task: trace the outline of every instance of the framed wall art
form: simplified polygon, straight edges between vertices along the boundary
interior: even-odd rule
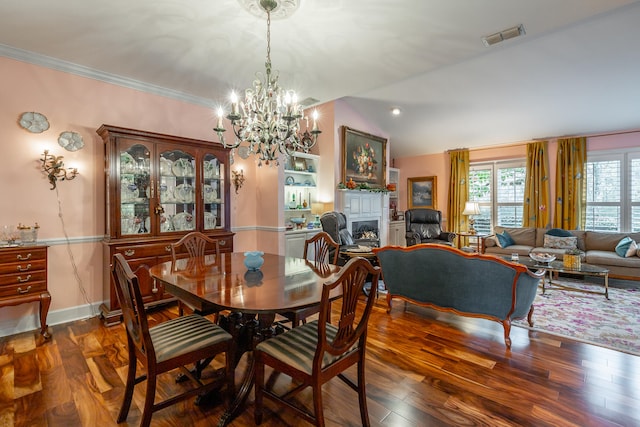
[[[386,149],[387,139],[352,129],[342,125],[342,182],[345,183],[351,180],[358,184],[366,184],[370,187],[375,188],[385,188],[386,182]]]
[[[436,204],[436,194],[437,176],[429,176],[427,177],[422,177],[408,178],[408,205],[409,209],[418,208],[424,208],[437,209]]]

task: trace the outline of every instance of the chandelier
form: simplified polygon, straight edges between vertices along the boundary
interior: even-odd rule
[[[288,156],[297,151],[308,152],[316,144],[318,136],[321,132],[317,125],[317,110],[312,115],[313,123],[309,131],[309,118],[304,116],[303,108],[298,102],[296,93],[291,90],[283,90],[278,84],[278,71],[272,73],[270,53],[270,34],[271,12],[278,7],[278,0],[259,0],[260,6],[267,13],[267,53],[265,65],[266,73],[257,72],[252,88],[246,89],[244,101],[240,101],[235,93],[231,93],[231,111],[226,117],[231,123],[235,137],[235,143],[227,143],[224,137],[223,108],[219,107],[217,125],[213,129],[225,147],[235,149],[246,143],[246,155],[253,154],[258,158],[258,166],[262,166],[263,161],[268,165],[272,162],[279,166],[279,154]],[[307,126],[301,134],[300,123],[301,118]]]

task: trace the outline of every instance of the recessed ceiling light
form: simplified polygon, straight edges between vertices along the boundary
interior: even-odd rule
[[[401,113],[401,109],[398,107],[393,107],[391,110],[391,114],[395,116],[399,116]]]

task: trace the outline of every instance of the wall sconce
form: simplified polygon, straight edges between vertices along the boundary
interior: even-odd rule
[[[46,174],[51,185],[52,185],[51,190],[56,189],[57,181],[72,180],[79,174],[77,168],[71,168],[68,170],[64,168],[63,156],[56,156],[49,154],[48,150],[45,150],[41,159],[42,165],[42,171]]]
[[[235,189],[235,193],[238,194],[238,190],[242,187],[245,181],[245,178],[243,174],[243,170],[242,169],[238,172],[239,171],[232,171],[233,178],[232,179]]]

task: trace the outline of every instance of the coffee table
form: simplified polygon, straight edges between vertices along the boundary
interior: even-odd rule
[[[522,256],[516,261],[511,261],[524,265],[531,270],[545,269],[549,273],[548,280],[542,280],[542,292],[545,293],[547,283],[561,289],[579,292],[588,293],[603,294],[609,300],[608,289],[608,278],[609,270],[604,268],[588,264],[582,263],[579,268],[572,268],[564,266],[563,261],[553,261],[550,263],[540,263],[526,256]],[[586,276],[604,277],[604,292],[586,290],[566,285],[553,281],[553,276],[558,273],[564,273]],[[511,257],[504,257],[510,261]]]

